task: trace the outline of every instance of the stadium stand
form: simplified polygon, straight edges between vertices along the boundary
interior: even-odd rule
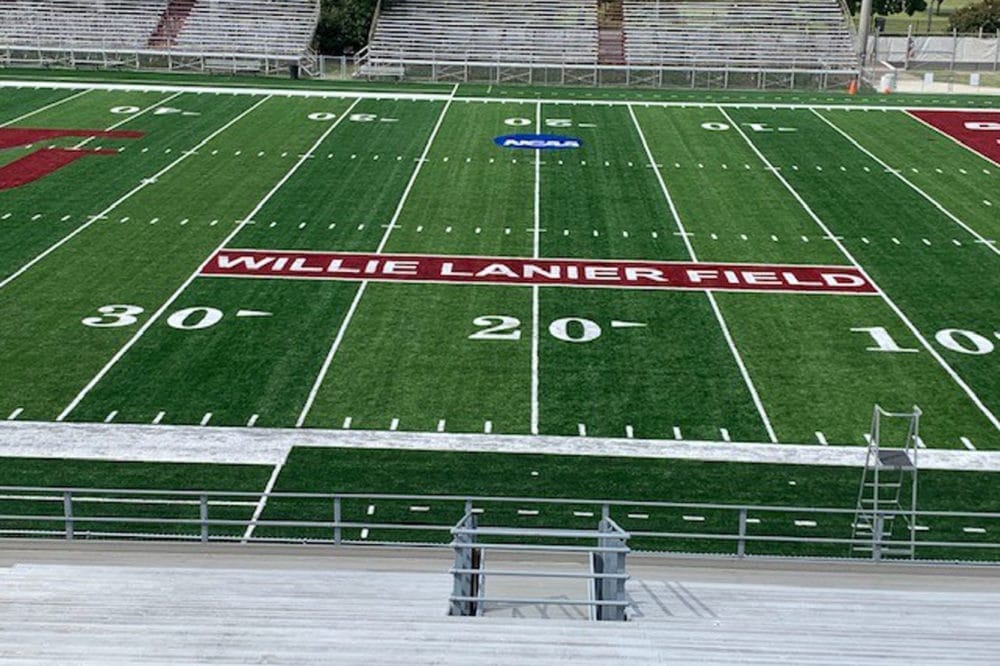
[[[197,51],[232,52],[235,45],[239,45],[239,51],[249,53],[295,55],[305,52],[310,45],[318,20],[319,6],[315,0],[201,0],[195,3],[176,38],[176,46],[182,50]]]
[[[382,549],[338,550],[268,546],[233,548],[91,542],[83,546],[28,541],[6,544],[0,558],[0,624],[4,629],[4,652],[17,657],[18,664],[130,665],[140,663],[393,664],[418,665],[530,664],[540,666],[627,664],[868,664],[910,666],[914,664],[995,664],[1000,638],[996,609],[1000,598],[995,572],[988,567],[914,568],[912,564],[863,567],[770,560],[760,563],[714,559],[690,560],[653,556],[640,561],[641,577],[630,583],[631,621],[613,623],[587,622],[558,604],[559,596],[527,582],[525,591],[554,603],[498,609],[481,617],[447,617],[450,553],[442,549]],[[903,616],[908,631],[898,630]]]
[[[83,0],[7,0],[0,3],[0,44],[14,46],[44,47],[115,48],[139,49],[145,47],[167,6],[167,0],[109,0],[105,1]]]
[[[308,51],[317,24],[319,7],[316,0],[6,0],[0,3],[0,45],[9,46],[105,49],[174,49],[199,52],[298,55]]]
[[[493,0],[391,0],[382,4],[369,48],[372,58],[490,63],[502,62],[592,64],[597,62],[598,32],[596,6],[593,0],[518,0],[510,2],[497,2]]]
[[[624,22],[626,57],[629,64],[675,66],[790,67],[801,69],[848,69],[856,65],[852,34],[842,6],[835,0],[624,0]]]

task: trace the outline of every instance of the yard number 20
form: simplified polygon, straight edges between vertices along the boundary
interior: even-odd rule
[[[583,343],[592,341],[601,336],[602,330],[599,324],[589,319],[574,317],[568,317],[553,320],[548,327],[549,335],[561,341],[575,343]],[[470,334],[467,339],[478,340],[521,340],[520,320],[514,317],[499,315],[486,315],[473,319],[473,325],[482,329]]]

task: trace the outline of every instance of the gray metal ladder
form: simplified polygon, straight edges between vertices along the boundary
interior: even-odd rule
[[[866,461],[862,473],[852,530],[851,555],[866,554],[874,560],[880,560],[887,556],[914,559],[916,546],[916,520],[918,481],[917,468],[917,452],[920,442],[919,431],[920,409],[916,406],[909,412],[890,412],[875,404],[869,435]],[[883,421],[887,419],[907,420],[906,433],[902,448],[883,448]]]

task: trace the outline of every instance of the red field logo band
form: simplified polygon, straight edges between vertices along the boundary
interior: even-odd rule
[[[778,292],[809,292],[851,294],[874,294],[877,290],[857,268],[792,265],[724,264],[614,260],[536,259],[487,257],[247,250],[222,250],[214,255],[201,271],[201,275],[293,279],[361,280],[404,282],[593,287],[620,288]]]
[[[961,111],[911,110],[909,113],[999,165],[1000,165],[1000,111]]]
[[[95,149],[42,147],[0,168],[0,190],[12,189],[38,180],[84,157],[92,155],[116,155],[119,151],[112,149]],[[0,150],[18,147],[30,147],[38,143],[66,137],[134,139],[143,137],[143,132],[68,129],[0,128]]]

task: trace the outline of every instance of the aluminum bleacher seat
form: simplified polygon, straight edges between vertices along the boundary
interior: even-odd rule
[[[176,48],[189,51],[234,52],[234,45],[239,45],[238,52],[275,55],[300,55],[309,48],[318,20],[318,4],[313,0],[200,0],[194,6],[176,38]]]
[[[0,45],[15,46],[77,48],[108,48],[137,49],[144,48],[167,5],[167,0],[4,0],[0,5]]]
[[[153,37],[164,30],[162,21],[170,3],[166,0],[3,0],[0,4],[0,46],[17,47],[144,50],[169,46],[176,50],[203,53],[293,55],[303,54],[309,49],[318,20],[319,7],[317,0],[200,0],[186,5],[183,19],[175,27],[177,35]]]
[[[625,49],[627,62],[636,65],[818,69],[849,69],[856,66],[853,37],[841,4],[836,0],[624,0]]]
[[[597,62],[598,30],[594,0],[513,0],[509,2],[490,0],[384,0],[369,48],[373,58],[484,63],[547,63],[592,64]]]

